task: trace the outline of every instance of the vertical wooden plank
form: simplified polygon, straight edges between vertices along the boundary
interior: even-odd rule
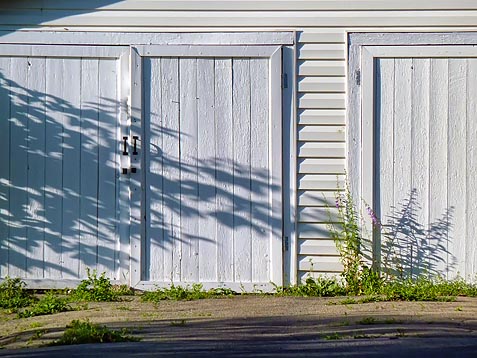
[[[232,59],[233,74],[232,105],[233,121],[233,175],[234,179],[233,186],[233,201],[234,215],[233,220],[234,252],[234,280],[237,282],[251,282],[252,277],[251,216],[251,198],[250,194],[251,178],[250,174],[251,142],[250,121],[251,109],[250,105],[251,99],[250,94],[251,90],[250,59]]]
[[[435,262],[434,266],[434,270],[442,274],[447,278],[448,246],[448,234],[450,222],[450,218],[447,214],[448,210],[447,201],[447,189],[448,141],[447,137],[448,129],[449,90],[448,81],[448,59],[431,59],[430,68],[430,87],[432,91],[429,102],[429,188],[429,223],[439,223],[441,224],[429,232],[430,244],[435,253],[440,259]]]
[[[136,172],[131,172],[130,180],[131,196],[130,228],[131,248],[131,285],[135,286],[144,278],[144,272],[142,248],[142,243],[144,238],[143,201],[144,197],[143,195],[142,184],[144,176],[142,172],[142,153],[143,113],[142,109],[143,103],[142,82],[142,59],[135,48],[130,48],[131,68],[131,100],[130,104],[131,112],[131,116],[130,139],[137,135],[136,152],[130,153],[131,168],[135,168]]]
[[[28,217],[27,238],[28,246],[27,269],[27,278],[43,278],[43,262],[44,240],[45,218],[45,210],[44,206],[45,202],[44,190],[45,180],[45,145],[46,141],[45,134],[46,116],[45,118],[46,87],[46,62],[45,58],[29,58],[28,83],[28,88],[30,91],[30,101],[28,109],[29,135],[28,168],[29,168],[28,181]]]
[[[99,163],[100,163],[98,175],[98,265],[98,272],[106,272],[106,277],[113,279],[118,279],[115,270],[115,263],[117,255],[116,218],[117,201],[116,194],[116,175],[118,172],[118,164],[116,160],[116,139],[117,119],[116,115],[118,111],[117,94],[117,74],[115,60],[107,59],[100,59],[98,76],[99,86],[99,152]]]
[[[164,273],[166,281],[175,282],[180,281],[181,273],[181,230],[180,203],[181,196],[180,173],[179,148],[179,66],[178,58],[162,58],[161,63],[162,108],[163,128],[167,131],[163,133],[163,179],[164,241]]]
[[[250,161],[251,171],[251,206],[252,210],[251,214],[252,272],[252,282],[267,282],[270,277],[270,246],[269,242],[270,238],[270,202],[269,198],[270,194],[270,166],[268,152],[270,148],[269,126],[270,122],[269,103],[269,63],[268,59],[250,59],[250,67],[251,89],[250,88],[251,108],[250,123],[251,129],[250,135],[251,157]]]
[[[9,206],[10,200],[10,188],[11,184],[10,179],[10,130],[11,106],[10,102],[11,80],[11,73],[10,65],[11,59],[6,57],[0,57],[0,156],[2,165],[0,165],[0,236],[3,240],[0,240],[0,278],[4,278],[9,275],[8,266],[10,239],[10,210]]]
[[[121,173],[119,179],[118,191],[119,203],[119,231],[120,241],[119,270],[120,280],[126,284],[130,284],[130,228],[130,199],[129,176],[126,174],[122,174],[122,168],[129,168],[129,157],[123,154],[123,144],[122,140],[123,136],[128,135],[129,105],[128,101],[129,99],[131,84],[129,51],[122,53],[119,61],[120,75],[119,87],[120,99],[120,126],[118,129],[120,139],[116,146],[119,154],[121,166]]]
[[[477,59],[473,58],[467,60],[467,94],[466,143],[466,150],[467,156],[465,176],[467,180],[466,191],[466,211],[467,215],[466,220],[465,265],[465,279],[473,279],[477,273],[477,243],[475,239],[477,236],[477,209],[475,203],[477,203],[477,149],[475,144],[477,143],[477,84],[475,80],[477,77]]]
[[[29,126],[27,114],[30,100],[27,91],[28,83],[27,79],[28,73],[28,58],[24,57],[11,58],[11,76],[12,80],[11,97],[11,135],[10,156],[15,159],[10,162],[10,178],[11,182],[10,197],[11,224],[10,228],[9,275],[12,277],[26,277],[27,245],[27,223],[25,219],[27,216],[27,212],[26,208],[27,204],[28,164],[28,142]]]
[[[282,127],[283,123],[282,114],[282,50],[279,46],[269,59],[270,72],[270,101],[269,105],[270,111],[270,139],[269,160],[271,168],[270,172],[271,204],[271,235],[270,250],[271,256],[270,281],[280,286],[283,285],[283,231],[282,182],[283,178],[282,173],[282,168],[283,164],[282,157],[283,152],[282,137]]]
[[[395,241],[395,248],[398,252],[398,258],[405,271],[405,275],[413,275],[413,263],[415,259],[415,248],[410,239],[411,229],[408,224],[410,221],[409,212],[404,211],[411,197],[412,184],[411,179],[412,163],[411,140],[411,130],[412,126],[411,122],[412,94],[411,87],[412,75],[411,71],[412,67],[412,59],[395,59],[395,73],[400,75],[395,76],[394,139],[394,159],[395,163],[394,172],[394,212],[395,224],[400,221],[406,223],[396,235]]]
[[[218,248],[217,260],[218,278],[219,282],[232,282],[234,277],[233,270],[233,196],[233,128],[232,105],[232,59],[215,59],[215,111],[216,135],[216,178],[217,190],[216,204],[217,214],[217,242]]]
[[[412,98],[413,99],[412,112],[411,142],[412,158],[412,166],[411,170],[412,184],[412,190],[415,190],[416,200],[414,211],[417,226],[416,239],[418,254],[416,261],[418,274],[432,275],[432,263],[436,258],[428,247],[427,234],[429,220],[428,215],[429,210],[428,206],[429,188],[429,98],[430,94],[429,79],[429,75],[430,59],[412,59],[413,65]]]
[[[79,277],[86,277],[86,269],[96,269],[96,262],[98,227],[97,217],[98,207],[98,172],[99,168],[98,153],[99,148],[98,143],[99,89],[98,82],[98,67],[99,63],[98,59],[82,59],[81,64],[81,98],[80,111],[81,133],[80,158],[80,233],[79,256],[80,265],[79,272]]]
[[[181,226],[182,258],[181,281],[190,282],[197,282],[199,274],[199,243],[197,235],[198,231],[198,186],[197,149],[198,145],[197,100],[197,60],[194,58],[182,58],[179,60],[180,96],[180,161],[181,183]]]
[[[44,247],[45,277],[52,279],[56,279],[61,278],[61,266],[62,262],[61,251],[61,233],[62,229],[63,193],[62,183],[63,175],[63,168],[62,164],[63,158],[62,148],[63,142],[63,112],[62,108],[63,104],[62,98],[63,90],[62,72],[63,68],[62,64],[63,60],[59,58],[46,58],[46,84],[47,102],[46,115],[47,121],[45,135],[48,139],[46,142],[45,185],[45,203],[46,219],[47,225],[45,229],[45,249]]]
[[[80,145],[81,141],[80,134],[80,125],[79,121],[80,113],[80,99],[81,95],[80,78],[81,64],[80,59],[71,58],[63,60],[62,75],[63,87],[65,90],[62,95],[64,116],[63,121],[63,192],[64,190],[62,217],[62,278],[78,278],[79,270],[79,223],[78,216],[80,209],[80,202],[79,198],[80,188]]]
[[[146,181],[147,185],[146,189],[146,229],[145,256],[148,272],[146,279],[154,281],[164,281],[164,260],[163,211],[163,158],[162,107],[161,62],[160,58],[144,58],[143,63],[144,67],[143,72],[144,100],[145,130],[145,149],[144,149],[146,168]]]
[[[375,174],[377,178],[375,194],[376,201],[373,208],[384,225],[393,225],[392,212],[394,204],[394,117],[394,100],[395,82],[394,59],[378,59],[376,62],[376,114],[376,160]],[[387,245],[386,237],[374,238],[380,241],[375,254],[383,270],[386,270],[392,255]],[[368,203],[368,205],[373,205],[373,203]]]
[[[217,281],[217,257],[216,218],[215,213],[216,209],[215,156],[215,136],[216,138],[214,113],[215,81],[214,64],[215,60],[212,58],[199,58],[197,61],[197,93],[198,101],[197,105],[198,119],[198,191],[199,195],[198,212],[199,225],[198,228],[199,248],[199,281],[212,282]]]
[[[467,108],[465,100],[466,96],[466,59],[449,59],[449,101],[448,132],[448,184],[447,188],[448,194],[447,208],[453,208],[452,226],[450,224],[449,249],[450,260],[449,265],[449,278],[453,278],[459,275],[465,275],[465,261],[466,207],[462,204],[466,194],[466,125],[465,121]]]

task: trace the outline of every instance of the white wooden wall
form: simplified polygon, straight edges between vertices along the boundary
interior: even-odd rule
[[[376,81],[377,95],[375,99],[376,111],[376,147],[377,199],[376,205],[384,224],[388,225],[389,237],[382,237],[382,262],[397,260],[407,275],[430,274],[440,274],[450,278],[458,276],[472,278],[476,275],[477,255],[475,239],[476,192],[477,186],[475,144],[477,140],[476,128],[476,95],[475,76],[477,72],[477,60],[473,58],[422,58],[395,58],[378,59],[376,66]],[[393,249],[387,247],[391,240]]]
[[[345,134],[346,84],[346,31],[400,32],[477,31],[477,3],[472,0],[405,0],[397,2],[385,0],[321,0],[283,1],[279,0],[257,1],[221,1],[209,0],[143,1],[87,0],[76,3],[73,10],[68,2],[61,0],[22,0],[0,5],[4,9],[0,14],[1,28],[7,30],[22,28],[39,28],[43,30],[68,31],[74,30],[95,31],[169,32],[256,31],[296,30],[298,41],[297,64],[297,87],[299,92],[297,122],[298,152],[299,160],[297,169],[299,185],[297,193],[297,217],[298,221],[297,264],[298,278],[303,277],[310,271],[317,274],[338,272],[341,268],[333,242],[329,239],[325,224],[327,217],[323,207],[337,185],[342,186],[344,175],[346,152]]]
[[[11,47],[3,46],[0,58],[0,164],[1,191],[0,205],[0,277],[19,277],[27,279],[45,279],[56,280],[85,278],[87,268],[106,271],[111,279],[116,279],[119,268],[117,204],[118,191],[117,128],[119,108],[117,60],[106,58],[61,56],[68,53],[68,48],[53,49],[55,55],[31,56],[21,54],[36,52],[29,45],[15,47],[6,55]]]

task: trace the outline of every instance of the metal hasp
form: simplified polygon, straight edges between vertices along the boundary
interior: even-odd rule
[[[132,137],[133,139],[133,155],[138,155],[137,148],[137,141],[139,138],[138,136],[134,136]]]
[[[129,137],[125,136],[123,138],[123,153],[121,154],[126,155],[128,155],[127,148],[127,144],[128,138]]]

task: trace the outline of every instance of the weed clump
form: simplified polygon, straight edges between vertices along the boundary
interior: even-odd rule
[[[232,296],[236,294],[234,291],[226,288],[219,288],[208,290],[209,291],[204,290],[202,284],[194,284],[190,287],[176,286],[172,284],[169,288],[158,288],[154,291],[144,292],[141,297],[141,301],[158,303],[157,302],[165,300],[192,300],[221,297]]]
[[[7,277],[0,285],[0,308],[11,309],[16,310],[30,305],[37,300],[33,295],[31,291],[27,290],[25,282],[18,278],[11,278]]]
[[[94,302],[107,302],[118,301],[120,298],[120,291],[115,290],[109,278],[106,278],[104,271],[99,277],[95,269],[91,272],[88,268],[87,271],[88,278],[81,281],[81,282],[76,289],[72,291],[71,296],[71,300]]]
[[[73,320],[67,327],[62,337],[50,344],[53,345],[66,345],[77,344],[100,343],[129,342],[139,341],[138,338],[128,335],[128,331],[125,329],[119,330],[113,330],[109,329],[105,326],[102,326],[92,323],[88,320],[83,321],[79,320]]]
[[[52,292],[48,292],[46,295],[34,304],[31,307],[17,313],[19,318],[24,318],[37,316],[42,315],[46,315],[58,313],[62,312],[71,311],[72,307],[67,303],[67,299],[59,297]]]
[[[329,278],[325,277],[320,277],[316,278],[308,277],[303,285],[297,285],[286,287],[275,287],[275,290],[278,295],[285,296],[317,297],[327,297],[342,296],[346,294],[346,287],[337,279],[333,277]]]

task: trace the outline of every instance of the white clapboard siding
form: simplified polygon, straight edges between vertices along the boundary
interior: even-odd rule
[[[301,222],[318,223],[322,223],[339,222],[338,208],[333,207],[298,207],[298,221]]]
[[[298,126],[298,137],[299,141],[307,142],[318,141],[343,142],[345,141],[345,126]]]
[[[309,158],[305,159],[298,160],[298,174],[335,174],[339,175],[341,174],[345,174],[345,159],[326,158],[324,159]]]
[[[298,157],[303,158],[307,157],[310,158],[344,158],[346,149],[344,142],[333,143],[329,142],[308,142],[304,141],[298,145]]]
[[[322,125],[345,125],[345,110],[341,110],[315,109],[306,109],[299,111],[298,117],[298,124],[303,125],[309,124]]]
[[[327,60],[345,60],[345,44],[328,44],[330,43],[322,44],[314,44],[300,44],[297,49],[297,56],[299,60],[313,59],[317,58]]]
[[[304,77],[299,79],[298,84],[298,91],[301,92],[340,92],[340,93],[345,91],[345,84],[346,82],[344,77]]]
[[[344,60],[320,60],[301,60],[297,62],[298,70],[297,74],[300,76],[344,76],[346,71],[346,64]]]
[[[144,57],[141,80],[143,84],[147,149],[146,158],[146,205],[150,211],[144,223],[146,236],[142,259],[143,285],[158,284],[206,282],[210,284],[257,283],[267,284],[271,279],[271,227],[269,195],[271,162],[268,158],[270,150],[269,75],[270,60],[266,58],[191,57]]]
[[[300,239],[298,243],[298,255],[316,255],[316,252],[318,252],[322,255],[331,256],[339,256],[339,253],[337,249],[334,241],[330,239],[319,239],[315,240],[311,239]]]
[[[9,91],[9,95],[1,98],[8,110],[1,113],[3,135],[9,135],[2,144],[7,146],[1,157],[2,163],[7,163],[8,170],[2,170],[0,205],[1,226],[6,238],[0,249],[1,275],[27,279],[66,280],[78,280],[86,277],[86,267],[107,273],[110,278],[115,279],[118,237],[116,227],[116,179],[118,172],[116,153],[117,116],[119,109],[116,80],[117,60],[110,59],[69,57],[60,50],[56,56],[28,57],[12,53],[12,57],[2,57],[0,64],[2,87]]]
[[[300,43],[319,43],[323,44],[330,43],[344,44],[346,40],[345,34],[342,30],[338,29],[332,29],[334,28],[326,29],[328,28],[316,29],[312,28],[310,29],[306,29],[306,31],[300,31],[297,36],[297,41]]]
[[[298,95],[298,106],[300,109],[313,108],[336,109],[345,109],[345,94],[337,93],[306,93]]]
[[[320,174],[318,175],[309,174],[305,175],[298,175],[298,189],[313,189],[319,187],[324,190],[342,190],[344,187],[344,175],[326,175]]]
[[[298,205],[301,206],[318,207],[335,206],[335,194],[331,192],[327,191],[323,191],[317,190],[313,191],[307,190],[300,190],[297,195],[298,197]]]
[[[298,260],[298,268],[300,271],[319,272],[327,273],[334,272],[338,273],[343,270],[343,266],[338,256],[311,256],[299,255]]]

